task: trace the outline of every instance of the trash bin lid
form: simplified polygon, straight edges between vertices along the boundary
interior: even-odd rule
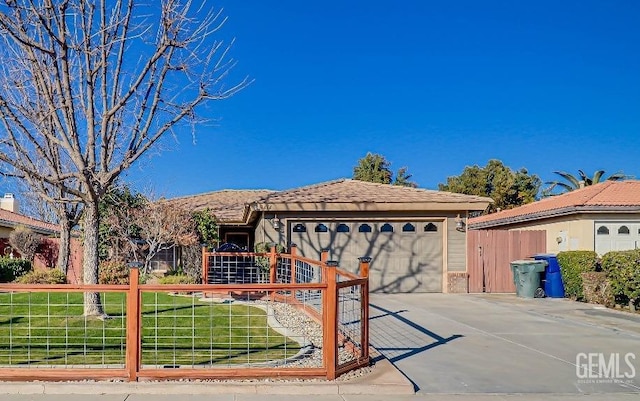
[[[530,273],[537,272],[543,272],[548,263],[543,260],[517,260],[511,262],[512,268],[517,268],[521,272],[525,273],[530,272]]]
[[[560,270],[559,264],[557,260],[557,256],[554,254],[537,254],[533,256],[537,260],[543,260],[547,261],[548,265],[547,266],[547,272],[559,272]]]

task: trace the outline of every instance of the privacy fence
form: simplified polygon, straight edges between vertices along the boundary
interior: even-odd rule
[[[324,377],[332,379],[345,372],[368,364],[368,259],[361,258],[359,275],[344,271],[325,257],[318,261],[297,256],[294,246],[289,254],[267,253],[203,253],[203,275],[208,283],[189,285],[164,285],[138,284],[139,274],[136,268],[131,270],[130,285],[36,285],[0,284],[0,374],[4,380],[51,380],[118,379],[133,381],[143,379],[194,379],[260,377]],[[83,316],[83,299],[98,294],[105,316],[101,318]]]

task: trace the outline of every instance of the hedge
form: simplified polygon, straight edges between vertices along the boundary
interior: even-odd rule
[[[118,260],[109,260],[100,262],[99,267],[99,275],[98,280],[100,284],[124,285],[129,284],[129,269],[124,261]]]
[[[577,300],[584,300],[583,288],[582,273],[596,271],[598,264],[598,260],[596,252],[592,251],[565,251],[557,254],[557,259],[562,273],[562,277],[565,289],[565,295],[570,298]]]
[[[631,305],[637,303],[640,297],[640,249],[635,250],[619,251],[611,251],[604,255],[602,259],[602,269],[606,272],[613,294],[620,303],[628,303]]]
[[[32,270],[32,265],[30,261],[22,259],[14,259],[3,257],[0,260],[0,282],[6,283],[11,282],[22,276]]]
[[[37,269],[26,274],[20,277],[16,282],[23,284],[65,284],[67,281],[66,275],[58,269]]]

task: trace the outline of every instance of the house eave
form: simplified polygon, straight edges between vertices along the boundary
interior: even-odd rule
[[[29,224],[23,223],[18,223],[10,220],[0,219],[0,227],[5,227],[14,229],[19,226],[24,226],[39,234],[46,235],[52,235],[59,234],[59,231],[44,228]]]
[[[329,202],[310,203],[294,202],[287,203],[265,203],[255,204],[251,206],[252,211],[286,212],[313,211],[346,211],[361,212],[365,211],[369,212],[376,211],[478,211],[485,210],[490,202],[353,202],[349,203]]]
[[[502,218],[484,222],[469,222],[468,229],[480,229],[497,227],[502,226],[506,226],[539,220],[565,216],[583,213],[607,213],[611,212],[622,213],[636,213],[640,212],[640,205],[632,206],[575,206],[567,207],[511,217]]]

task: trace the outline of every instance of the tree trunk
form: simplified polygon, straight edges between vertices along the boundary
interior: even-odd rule
[[[60,270],[66,275],[67,274],[70,256],[70,245],[71,231],[70,222],[67,215],[64,210],[59,214],[60,222],[60,237],[59,244],[57,265]]]
[[[97,201],[85,202],[84,209],[84,221],[83,225],[84,233],[83,272],[83,278],[84,284],[98,284],[98,244],[99,226],[98,205]],[[103,318],[106,316],[103,310],[99,293],[84,293],[84,316],[97,316]]]

